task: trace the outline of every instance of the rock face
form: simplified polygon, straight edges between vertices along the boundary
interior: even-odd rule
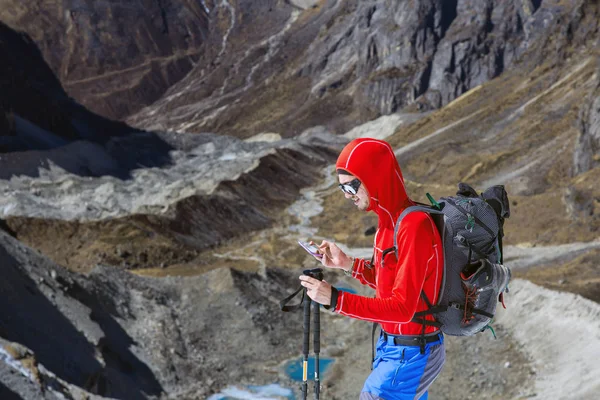
[[[574,157],[574,173],[578,174],[586,172],[600,165],[600,74],[597,73],[598,79],[598,87],[590,94],[587,105],[582,108],[578,124],[580,135],[577,142]]]
[[[0,22],[0,52],[3,56],[0,78],[1,92],[0,114],[3,118],[0,132],[3,142],[0,151],[4,152],[13,149],[26,148],[24,144],[10,143],[8,138],[16,136],[16,126],[15,113],[46,130],[60,132],[62,137],[66,139],[73,139],[79,136],[64,112],[59,105],[59,101],[52,101],[52,97],[66,101],[67,97],[59,82],[45,63],[35,44],[26,35],[17,33],[4,24]]]
[[[120,136],[136,130],[122,123],[112,122],[90,112],[69,98],[63,89],[60,82],[46,64],[35,43],[25,34],[18,33],[0,22],[0,52],[3,56],[3,61],[0,67],[0,153],[7,152],[48,149],[62,145],[71,141],[85,139],[102,143],[112,136]]]
[[[142,129],[219,132],[245,137],[271,129],[288,138],[312,126],[325,124],[338,133],[350,129],[356,122],[406,109],[428,110],[442,107],[467,91],[519,65],[529,71],[543,63],[560,62],[571,49],[598,41],[597,10],[592,0],[579,0],[574,2],[518,0],[498,2],[490,0],[364,1],[285,2],[272,0],[258,2],[249,0],[210,2],[175,0],[148,1],[126,6],[116,1],[68,1],[58,7],[50,0],[39,0],[26,5],[16,1],[6,1],[0,19],[12,27],[30,35],[69,94],[90,109],[110,118],[122,118]]]
[[[413,107],[423,110],[442,107],[472,88],[490,80],[519,63],[528,71],[545,62],[559,62],[571,48],[598,41],[597,10],[591,1],[579,1],[566,5],[562,3],[514,0],[505,2],[483,1],[407,1],[396,2],[326,2],[300,12],[296,9],[274,4],[269,10],[275,15],[288,16],[287,24],[274,17],[265,27],[262,23],[256,40],[243,35],[245,26],[237,22],[240,15],[250,18],[243,1],[235,5],[220,3],[211,17],[211,21],[220,16],[227,29],[211,29],[208,40],[213,43],[223,42],[217,54],[208,54],[184,80],[170,90],[168,95],[129,120],[133,125],[156,129],[196,130],[208,129],[247,135],[258,132],[268,126],[284,135],[293,135],[309,126],[327,122],[331,129],[342,131],[349,127],[343,122],[348,117],[358,120]],[[284,66],[279,69],[272,68],[274,63]]]
[[[0,271],[5,278],[0,283],[1,308],[0,319],[0,392],[4,398],[49,399],[99,399],[103,398],[132,399],[163,398],[166,393],[179,398],[206,398],[231,380],[236,381],[250,374],[265,374],[260,369],[276,351],[278,360],[295,355],[296,343],[282,340],[278,337],[300,337],[301,323],[293,323],[298,316],[279,312],[273,299],[293,286],[290,275],[271,270],[264,276],[223,269],[195,278],[158,280],[138,277],[117,269],[98,267],[87,277],[67,271],[0,231]],[[249,338],[266,337],[247,346]],[[232,362],[239,366],[235,371],[228,368]],[[269,340],[269,333],[275,330],[278,334]]]
[[[84,176],[98,176],[106,174],[126,178],[130,169],[140,165],[164,165],[168,160],[166,153],[171,148],[152,134],[145,134],[145,139],[138,142],[136,148],[124,154],[126,139],[120,141],[110,140],[139,132],[123,123],[112,121],[91,112],[76,102],[66,94],[59,81],[45,62],[36,45],[29,36],[17,32],[0,22],[0,54],[4,55],[0,68],[0,163],[0,179],[8,179],[15,174],[33,176],[39,176],[39,168],[50,168],[53,164],[73,173]],[[151,153],[146,152],[151,147]]]
[[[0,171],[0,179],[9,179],[15,175],[39,176],[41,169],[51,169],[55,166],[79,176],[96,176],[109,175],[123,179],[128,179],[130,170],[144,166],[161,166],[170,163],[169,151],[173,148],[155,134],[142,132],[123,123],[112,121],[91,112],[68,96],[60,82],[45,62],[38,48],[28,35],[16,32],[0,21],[0,54],[5,55],[0,66]]]
[[[207,33],[208,8],[203,2],[187,0],[147,0],[136,2],[77,0],[60,1],[46,0],[36,0],[32,2],[12,1],[3,1],[0,13],[0,20],[19,32],[26,32],[38,46],[48,64],[65,88],[68,94],[93,112],[112,119],[120,119],[153,102],[171,85],[183,77],[192,67],[201,54],[200,50]]]
[[[0,292],[3,299],[1,322],[3,341],[0,348],[11,358],[13,366],[27,378],[20,385],[13,381],[11,390],[23,395],[37,391],[41,398],[59,398],[51,395],[53,391],[71,397],[84,388],[94,393],[110,394],[122,398],[142,398],[142,392],[158,395],[162,389],[154,374],[128,347],[133,344],[131,338],[116,321],[118,310],[110,301],[105,303],[80,284],[74,276],[8,236],[0,231],[0,258],[2,262],[2,274],[7,277],[0,286]],[[18,353],[25,353],[34,358],[34,362],[28,365]],[[9,350],[20,348],[9,341],[17,342],[26,349],[19,352]],[[8,382],[4,378],[10,371],[3,370],[3,382]],[[52,390],[47,396],[42,393]],[[106,288],[100,289],[107,294]]]

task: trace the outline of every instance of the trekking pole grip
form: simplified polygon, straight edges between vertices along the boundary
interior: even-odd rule
[[[307,357],[309,352],[310,330],[310,323],[311,303],[312,303],[311,299],[307,296],[304,302],[303,307],[303,331],[304,335],[303,346],[303,354]]]
[[[314,306],[313,313],[313,349],[314,353],[319,354],[320,350],[320,304],[313,301],[313,308]]]

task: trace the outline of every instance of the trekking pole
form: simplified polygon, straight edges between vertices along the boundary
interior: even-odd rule
[[[319,400],[320,391],[319,364],[320,342],[320,304],[313,301],[313,308],[314,306],[313,315],[313,348],[315,355],[315,373],[314,392],[314,396],[315,400]]]
[[[314,338],[315,366],[315,399],[319,400],[320,390],[319,365],[320,339],[320,304],[311,300],[307,294],[307,289],[300,285],[300,288],[280,302],[280,307],[282,311],[286,312],[298,310],[303,305],[303,378],[301,387],[302,395],[302,400],[306,400],[308,392],[308,361],[310,338],[310,320],[311,306],[315,306],[314,315]],[[321,268],[304,270],[303,274],[319,280],[323,280],[323,273]],[[299,304],[291,305],[286,305],[290,300],[302,291],[302,298]]]
[[[304,316],[303,323],[303,361],[303,381],[301,389],[302,391],[302,399],[305,400],[307,399],[308,382],[307,383],[308,367],[308,356],[309,352],[310,332],[310,309],[312,301],[307,295],[305,301],[303,305]],[[306,289],[303,290],[306,292]]]
[[[315,364],[314,387],[314,396],[315,400],[319,400],[320,392],[320,367],[319,363],[320,343],[320,304],[312,300],[313,312],[313,350],[315,354]],[[305,274],[321,281],[323,280],[323,273],[321,268],[317,268],[310,270],[304,271]]]

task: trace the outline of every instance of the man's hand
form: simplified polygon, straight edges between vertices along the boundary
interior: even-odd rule
[[[324,240],[319,247],[319,249],[323,256],[320,261],[321,261],[322,265],[328,268],[336,268],[340,269],[349,270],[352,266],[354,260],[350,257],[345,254],[335,243]]]
[[[310,298],[316,302],[325,306],[329,306],[331,303],[332,290],[332,286],[325,281],[321,281],[317,279],[310,277],[306,275],[302,275],[298,278],[301,280],[301,285],[307,289],[307,294]]]

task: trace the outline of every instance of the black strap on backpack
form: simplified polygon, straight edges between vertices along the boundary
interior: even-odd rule
[[[425,316],[438,312],[444,311],[448,307],[440,306],[433,306],[423,289],[421,292],[421,296],[425,302],[428,308],[427,310],[415,313],[411,322],[420,323],[422,327],[420,342],[420,353],[424,355],[426,346],[425,335],[427,326],[433,326],[439,328],[443,325],[436,321],[427,320]]]
[[[481,196],[494,210],[498,219],[499,226],[498,245],[500,252],[499,264],[503,264],[503,256],[502,239],[504,235],[503,227],[505,219],[510,217],[510,205],[506,191],[503,185],[495,185],[485,190],[481,195]]]

